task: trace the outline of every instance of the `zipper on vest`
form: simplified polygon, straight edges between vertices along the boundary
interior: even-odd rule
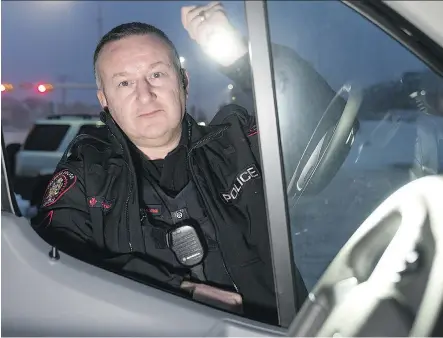
[[[221,244],[217,235],[218,229],[216,222],[211,210],[209,208],[201,188],[197,179],[194,172],[193,165],[192,167],[191,152],[196,148],[197,144],[189,150],[188,155],[188,163],[191,174],[194,179],[194,182],[198,190],[203,201],[206,205],[207,211],[210,218],[214,226],[216,241],[217,241],[217,245],[220,246]],[[224,255],[222,250],[219,248],[220,256],[221,254],[222,261],[225,271],[230,279],[237,293],[239,293],[239,290],[226,264]]]
[[[126,219],[126,224],[128,237],[128,241],[130,252],[133,252],[133,249],[131,241],[131,235],[129,221],[129,217],[128,206],[130,198],[132,193],[133,185],[132,174],[131,177],[131,183],[129,193],[127,198],[125,207]]]
[[[131,179],[131,183],[127,199],[126,198],[125,206],[126,226],[127,233],[128,237],[128,243],[130,252],[133,252],[133,247],[131,241],[131,235],[129,221],[129,216],[128,207],[130,198],[132,193],[133,185],[133,178],[129,165],[125,159],[125,163],[128,167],[128,169],[130,173]],[[120,146],[122,153],[123,154],[124,154],[124,150],[123,146],[116,136],[114,134],[108,125],[107,128],[111,135],[115,138],[117,142]]]

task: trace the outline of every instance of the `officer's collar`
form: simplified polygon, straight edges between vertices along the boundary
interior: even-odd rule
[[[106,108],[100,112],[100,120],[107,126],[109,131],[111,134],[110,140],[114,147],[113,147],[117,153],[123,155],[125,151],[124,147],[127,143],[124,136],[125,135],[117,124],[112,117],[108,109]]]
[[[184,120],[188,124],[190,139],[189,148],[191,149],[200,147],[221,136],[223,131],[229,128],[229,125],[225,124],[221,125],[211,125],[211,124],[203,126],[198,124],[190,115],[186,114]]]
[[[182,121],[182,128],[181,137],[179,142],[178,147],[185,147],[186,149],[189,148],[191,141],[191,134],[192,136],[191,126],[188,120],[188,114],[185,113],[184,117]]]
[[[190,142],[190,134],[189,125],[185,119],[182,122],[182,131],[180,140],[176,148],[169,152],[168,155],[172,154],[178,151],[182,148],[186,150],[186,152],[188,151]],[[144,161],[149,161],[148,157],[139,149],[136,146],[136,145],[128,140],[128,142],[130,150],[140,158],[142,163],[144,163]],[[157,161],[161,161],[159,160],[154,160]]]

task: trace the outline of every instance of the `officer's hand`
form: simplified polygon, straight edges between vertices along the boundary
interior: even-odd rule
[[[184,27],[188,32],[190,37],[194,40],[202,47],[203,51],[209,55],[220,64],[225,67],[229,66],[242,56],[247,53],[247,47],[239,34],[230,23],[227,17],[221,2],[212,2],[204,6],[188,6],[182,7],[181,12],[182,23]]]
[[[225,309],[229,311],[233,312],[242,313],[242,298],[239,294],[232,292],[227,291],[207,285],[184,281],[181,285],[181,289],[187,290],[191,292],[195,300]]]

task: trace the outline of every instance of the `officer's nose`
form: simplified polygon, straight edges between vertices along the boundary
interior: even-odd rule
[[[154,91],[154,88],[147,79],[146,79],[139,81],[137,84],[137,96],[139,101],[143,103],[146,103],[157,98],[157,97]]]

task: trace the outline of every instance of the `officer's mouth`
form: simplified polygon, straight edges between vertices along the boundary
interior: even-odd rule
[[[138,115],[137,117],[144,117],[142,118],[150,117],[154,116],[162,112],[162,110],[158,109],[160,110],[155,110],[148,112],[144,112]]]

